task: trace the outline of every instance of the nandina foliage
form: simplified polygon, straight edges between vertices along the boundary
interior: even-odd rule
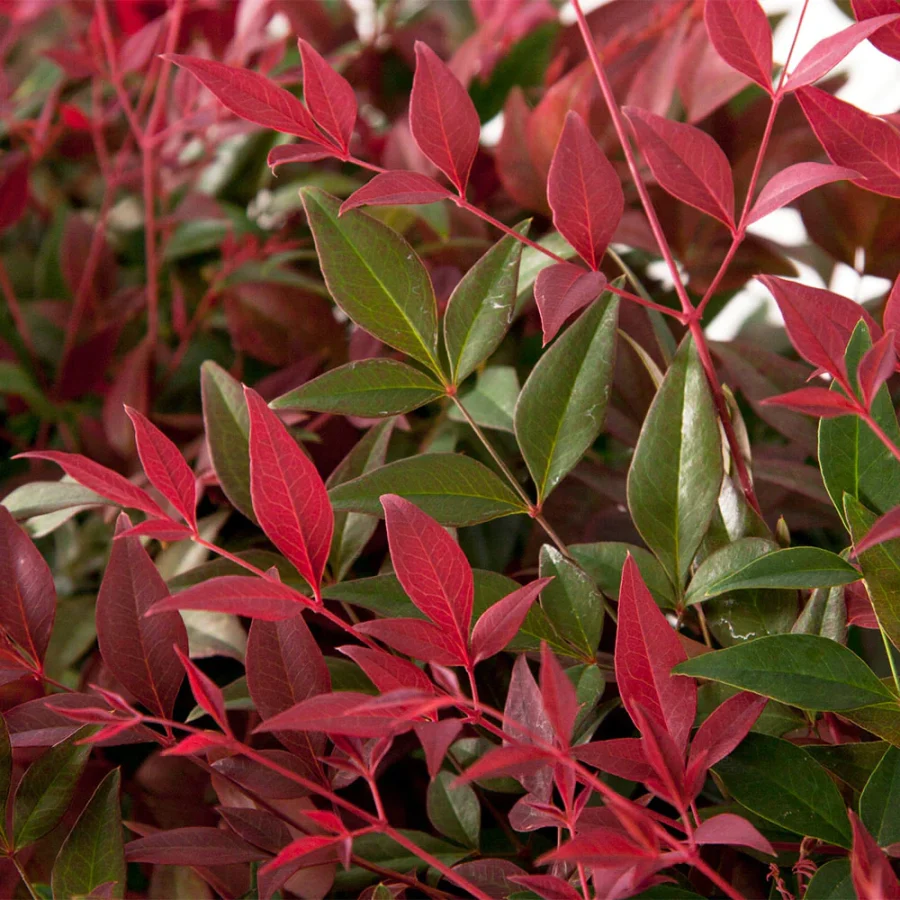
[[[843,58],[858,45],[900,61],[900,10],[894,0],[851,0],[847,26],[800,57],[774,60],[771,24],[756,0],[615,0],[570,23],[549,0],[377,5],[368,27],[340,2],[0,2],[3,130],[0,136],[0,376],[6,461],[0,524],[0,877],[1,896],[481,898],[900,897],[894,861],[900,841],[900,433],[893,399],[900,346],[900,281],[870,304],[795,280],[798,260],[815,266],[825,284],[838,265],[894,281],[900,265],[900,137],[895,116],[871,116],[836,96]],[[784,329],[749,324],[733,342],[711,342],[705,328],[752,277],[782,310]],[[800,212],[809,245],[782,247],[747,230],[784,207]],[[482,126],[503,111],[502,134],[492,147]]]

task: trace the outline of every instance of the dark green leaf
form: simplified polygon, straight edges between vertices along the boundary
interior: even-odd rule
[[[201,368],[201,388],[205,429],[212,465],[224,493],[235,507],[252,521],[256,521],[250,494],[249,461],[249,416],[240,383],[214,362],[206,361]]]
[[[449,771],[442,771],[430,782],[427,794],[427,810],[430,821],[440,833],[465,846],[478,848],[481,823],[481,805],[470,784],[453,787],[456,776]]]
[[[53,420],[57,417],[57,410],[31,378],[18,364],[8,360],[0,360],[0,396],[8,395],[20,397],[31,409],[35,413],[44,419]]]
[[[720,548],[708,556],[699,566],[691,579],[685,594],[685,600],[687,604],[695,603],[716,595],[715,586],[751,562],[777,549],[777,545],[773,540],[757,537],[743,537]],[[707,593],[711,588],[714,593]]]
[[[900,749],[892,746],[886,752],[872,774],[861,795],[859,805],[860,818],[879,846],[885,847],[900,841]]]
[[[843,587],[839,586],[826,589],[817,589],[812,592],[801,614],[791,629],[793,633],[817,634],[842,643],[846,643],[847,631],[847,613]]]
[[[743,806],[767,820],[796,834],[813,837],[848,848],[851,843],[850,827],[841,795],[827,773],[802,748],[781,739],[751,732],[731,754],[715,766],[714,770],[732,796]]]
[[[672,584],[658,560],[644,548],[622,542],[595,542],[597,543],[575,544],[569,546],[570,553],[576,561],[593,579],[604,594],[617,601],[621,579],[621,575],[626,556],[630,553],[634,559],[646,584],[658,605],[664,608],[674,608],[676,604]]]
[[[540,552],[540,577],[554,577],[541,593],[541,605],[556,633],[562,636],[587,657],[592,658],[596,651],[602,632],[604,613],[603,602],[595,584],[587,573],[564,557],[558,549],[549,545],[543,545]]]
[[[851,872],[850,859],[836,859],[828,862],[818,868],[808,885],[803,900],[847,900],[856,896]]]
[[[680,592],[695,553],[706,531],[717,504],[723,473],[719,426],[705,374],[692,340],[686,338],[677,352],[644,422],[628,475],[628,505],[635,524],[644,540],[660,560]]]
[[[840,716],[900,748],[900,706],[896,698],[889,701],[849,710],[841,711]],[[889,683],[888,679],[885,684]]]
[[[66,812],[92,748],[89,744],[75,745],[79,741],[93,733],[95,726],[85,726],[64,741],[51,747],[27,769],[16,791],[13,818],[13,840],[16,850],[27,846],[44,836],[56,826]]]
[[[610,393],[614,366],[618,300],[607,292],[591,305],[544,354],[532,371],[521,392],[515,413],[515,434],[525,461],[535,482],[540,504],[578,462],[600,433]]]
[[[522,254],[522,242],[507,235],[485,254],[466,274],[452,293],[445,312],[444,333],[453,384],[459,384],[495,351],[508,330],[512,317],[517,290],[519,267]],[[527,233],[527,222],[516,227],[523,234]]]
[[[791,705],[810,710],[847,710],[882,702],[893,696],[860,657],[836,642],[816,635],[783,634],[763,637],[722,650],[704,654],[679,664],[673,671],[679,674],[709,679],[767,696]]]
[[[423,363],[440,375],[441,369],[437,359],[437,307],[431,280],[424,266],[411,247],[399,234],[357,209],[338,216],[340,201],[317,188],[304,188],[302,195],[326,284],[333,298],[353,321],[379,339]]]
[[[798,613],[797,593],[793,591],[765,590],[745,590],[707,600],[704,605],[707,623],[711,632],[718,642],[727,647],[761,637],[790,632]]]
[[[469,415],[482,427],[512,432],[514,428],[514,412],[519,393],[518,377],[514,368],[509,366],[494,366],[486,369],[478,376],[477,386],[459,399]],[[452,421],[462,422],[467,421],[458,407],[454,406],[450,408],[449,417]]]
[[[399,460],[336,487],[329,492],[335,511],[350,511],[382,516],[380,496],[387,493],[397,494],[412,502],[445,526],[461,526],[474,524],[507,515],[526,512],[527,508],[494,472],[475,460],[458,454],[434,453]]]
[[[396,415],[410,411],[431,402],[444,394],[444,389],[428,375],[406,364],[390,359],[373,358],[350,363],[331,370],[274,400],[270,405],[274,409],[311,410],[345,415],[375,418]]]
[[[846,784],[858,792],[864,789],[872,773],[885,754],[890,744],[885,741],[864,741],[860,742],[838,744],[808,745],[804,748],[818,763]]]
[[[54,897],[87,896],[102,884],[116,883],[108,897],[121,899],[125,894],[126,868],[119,799],[120,775],[118,768],[109,773],[98,786],[62,846],[54,864],[51,878]]]

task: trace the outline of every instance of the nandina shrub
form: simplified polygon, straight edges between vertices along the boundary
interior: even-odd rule
[[[880,277],[896,276],[900,138],[891,117],[872,117],[833,95],[841,80],[830,73],[858,44],[900,59],[900,10],[894,0],[852,0],[856,23],[776,68],[769,21],[754,0],[616,0],[566,26],[544,0],[377,8],[373,34],[360,34],[344,5],[282,2],[98,3],[4,4],[0,287],[5,298],[0,376],[10,457],[0,518],[0,840],[2,896],[623,898],[900,896],[892,861],[900,844],[900,689],[892,645],[900,645],[900,434],[892,398],[900,320],[900,279],[885,300],[866,305],[796,281],[795,261],[813,262],[825,279],[839,262]],[[711,342],[704,327],[753,276],[776,300],[786,328]],[[752,224],[788,205],[804,216],[810,246],[786,248],[747,232]],[[503,109],[502,138],[485,147],[480,126]]]

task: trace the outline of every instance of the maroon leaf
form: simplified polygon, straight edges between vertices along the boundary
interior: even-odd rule
[[[301,37],[298,42],[303,68],[303,86],[305,102],[317,125],[338,143],[342,150],[347,151],[357,118],[357,102],[353,88],[342,76],[335,72],[320,54]]]
[[[751,224],[792,202],[807,192],[823,185],[842,180],[848,180],[859,177],[859,173],[853,170],[821,163],[808,162],[792,165],[773,176],[761,191],[747,218],[747,224]]]
[[[261,874],[267,873],[288,864],[302,859],[337,843],[342,838],[324,835],[307,835],[296,839],[286,847],[273,859],[263,867]]]
[[[0,233],[15,224],[23,215],[27,206],[29,191],[29,185],[30,163],[28,157],[23,155],[0,178]],[[13,153],[7,159],[11,161]]]
[[[510,876],[509,880],[529,890],[545,900],[581,900],[581,894],[572,885],[558,877],[551,875],[525,875],[521,876]]]
[[[892,540],[900,537],[900,505],[878,518],[864,538],[855,544],[855,554],[860,554],[873,547],[888,540]]]
[[[896,59],[900,59],[900,22],[880,29],[870,37],[870,42],[883,53]],[[872,17],[895,13],[897,9],[895,0],[851,0],[851,4],[857,20],[862,21]]]
[[[565,124],[555,149],[548,177],[547,194],[555,225],[559,231],[592,269],[597,270],[608,245],[621,219],[624,207],[624,198],[618,176],[579,115],[570,110],[566,116]]]
[[[262,809],[223,806],[216,808],[220,815],[241,839],[271,853],[276,854],[291,842],[291,833],[286,825],[274,814]]]
[[[860,362],[858,369],[858,381],[861,395],[866,408],[870,409],[876,395],[882,386],[895,370],[897,359],[895,348],[896,334],[893,330],[889,330],[865,353]]]
[[[167,499],[196,531],[196,487],[194,474],[174,443],[138,411],[126,405],[125,411],[133,423],[138,454],[147,477],[151,484]]]
[[[413,603],[455,642],[458,660],[468,659],[468,640],[474,595],[474,583],[471,567],[461,548],[437,522],[410,502],[397,495],[388,494],[381,497],[393,565],[398,579]]]
[[[175,54],[164,54],[164,58],[185,69],[195,76],[224,106],[237,116],[260,126],[284,133],[296,135],[320,144],[325,142],[308,111],[297,98],[265,77],[254,72],[210,60]]]
[[[883,314],[883,324],[886,331],[890,330],[894,332],[894,341],[895,351],[900,357],[900,276],[898,276],[893,285],[887,299]]]
[[[301,615],[276,622],[270,622],[254,619],[250,629],[246,653],[246,668],[248,689],[259,714],[265,720],[272,718],[300,702],[330,690],[330,677],[322,653]],[[297,747],[299,753],[321,752],[323,745],[322,737],[307,735],[301,737],[289,734],[278,734],[280,740],[291,749]]]
[[[851,873],[854,888],[858,897],[875,898],[882,900],[900,900],[900,885],[887,857],[853,811],[848,808],[853,837],[853,843],[850,855]]]
[[[178,646],[186,654],[188,650],[187,634],[180,615],[174,611],[149,618],[144,613],[168,594],[165,583],[137,538],[127,537],[115,541],[97,598],[96,613],[97,634],[102,658],[112,673],[140,702],[160,716],[171,717],[177,695],[184,677],[184,673],[174,646]],[[119,516],[116,527],[117,534],[131,526],[128,517],[124,513]]]
[[[129,508],[140,510],[152,516],[164,519],[168,518],[156,502],[144,491],[119,474],[79,454],[54,451],[30,451],[13,458],[29,458],[46,460],[57,464],[75,481],[106,498],[113,503]]]
[[[267,165],[274,171],[278,166],[293,163],[308,163],[330,158],[336,155],[336,148],[314,144],[285,144],[274,147],[267,156]]]
[[[513,638],[521,626],[534,601],[552,578],[542,578],[522,587],[503,598],[491,606],[479,617],[472,632],[472,648],[473,664],[501,652]]]
[[[771,94],[773,58],[771,30],[765,13],[757,0],[705,0],[704,17],[710,40],[719,55],[734,69],[746,75]]]
[[[629,106],[623,110],[631,121],[639,146],[652,173],[662,188],[677,198],[719,220],[734,231],[734,191],[731,170],[725,154],[711,136],[691,125],[675,122]]]
[[[679,638],[653,599],[630,553],[623,569],[619,598],[619,618],[615,649],[615,668],[620,693],[625,707],[634,720],[634,710],[640,706],[647,716],[669,733],[679,750],[684,751],[696,712],[696,687],[693,681],[671,675],[671,668],[687,658]]]
[[[452,197],[452,193],[431,178],[416,172],[399,170],[376,174],[368,183],[353,193],[340,207],[340,215],[351,209],[366,205],[405,205],[428,204]]]
[[[741,816],[729,813],[723,813],[704,820],[694,833],[694,839],[699,844],[716,844],[747,847],[775,857],[776,852],[768,841],[751,823]]]
[[[425,156],[447,175],[460,194],[464,194],[470,170],[478,148],[480,133],[479,117],[467,92],[443,61],[424,42],[416,41],[416,68],[410,102],[409,124],[413,137]]]
[[[355,625],[357,631],[375,638],[403,653],[417,659],[436,664],[450,666],[466,665],[465,651],[460,648],[458,638],[441,626],[420,619],[406,618],[394,618],[396,619],[374,620]]]
[[[832,418],[856,413],[855,404],[842,394],[821,387],[805,387],[788,393],[764,399],[761,404],[773,406],[780,406],[809,415],[824,418]]]
[[[6,508],[0,505],[0,629],[30,656],[34,665],[41,666],[49,643],[56,611],[56,593],[51,570],[24,530],[19,526]]]
[[[620,738],[577,745],[572,749],[576,758],[605,772],[633,781],[644,783],[653,775],[653,770],[647,761],[639,738]]]
[[[188,655],[184,653],[176,646],[175,651],[187,675],[191,690],[198,705],[207,712],[225,733],[230,733],[224,699],[221,689],[192,662]]]
[[[380,692],[384,693],[394,690],[410,688],[426,692],[437,692],[435,686],[421,669],[409,661],[383,651],[348,644],[337,649],[357,663]]]
[[[434,779],[440,770],[448,749],[463,727],[463,719],[445,719],[439,721],[419,723],[414,724],[414,730],[422,746],[426,759],[426,763],[430,778]]]
[[[139,862],[169,865],[224,865],[256,861],[265,858],[265,853],[243,841],[230,831],[209,827],[189,827],[157,832],[128,843],[125,848],[126,859],[130,862]]]
[[[585,270],[579,266],[568,263],[557,263],[541,270],[538,274],[534,286],[534,295],[541,318],[544,346],[551,341],[568,318],[594,300],[606,286],[607,280],[603,272]]]
[[[852,180],[860,187],[884,196],[900,197],[900,132],[886,120],[870,114],[817,88],[806,87],[797,91],[797,96],[808,121],[829,158],[837,165],[854,169],[861,176]]]
[[[845,600],[847,611],[847,618],[848,624],[870,629],[876,630],[880,627],[869,595],[864,582],[859,582],[845,586]]]
[[[264,532],[310,584],[317,600],[321,600],[321,579],[329,553],[334,524],[334,518],[326,488],[314,465],[299,447],[278,418],[254,390],[244,387],[250,422],[250,467],[251,493],[254,511]]]
[[[788,78],[784,88],[789,92],[811,84],[826,75],[837,65],[859,44],[881,28],[900,19],[900,14],[873,17],[857,23],[818,42],[803,58]]]
[[[233,614],[268,621],[278,621],[296,616],[303,610],[302,596],[292,589],[271,579],[232,575],[215,578],[194,585],[180,592],[165,598],[153,606],[146,614],[152,616],[162,612],[185,609],[204,610]]]
[[[555,656],[546,644],[542,644],[541,653],[540,686],[543,705],[561,746],[568,747],[579,708],[574,686],[565,673]]]

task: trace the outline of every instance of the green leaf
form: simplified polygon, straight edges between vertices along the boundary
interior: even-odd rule
[[[850,524],[845,516],[844,493],[881,515],[900,503],[900,464],[865,423],[857,415],[820,420],[818,440],[818,455],[823,481],[836,509],[850,531]],[[879,390],[872,407],[873,417],[895,443],[900,444],[900,431],[887,385]],[[852,383],[855,387],[857,367],[863,355],[871,346],[871,340],[865,323],[860,321],[853,332],[845,357]],[[840,391],[838,385],[833,385],[831,390]]]
[[[63,741],[51,747],[27,769],[16,791],[13,818],[13,841],[16,851],[33,843],[51,831],[60,821],[68,808],[92,748],[91,744],[75,744],[95,731],[95,726],[85,726]]]
[[[58,411],[32,379],[18,364],[8,360],[0,360],[0,398],[4,395],[10,395],[19,397],[30,407],[32,411],[43,419],[54,420],[58,417]]]
[[[733,752],[714,767],[714,771],[724,784],[729,793],[743,806],[765,819],[796,834],[813,837],[848,848],[851,843],[850,827],[843,800],[835,784],[824,770],[800,747],[778,738],[751,732]]]
[[[890,746],[873,772],[860,797],[859,810],[862,822],[881,847],[886,847],[900,841],[900,749]]]
[[[644,421],[628,475],[627,489],[628,505],[634,522],[644,540],[666,569],[677,589],[681,590],[695,553],[706,531],[718,501],[723,472],[719,426],[705,374],[693,342],[687,337],[678,350]]]
[[[522,254],[522,243],[510,235],[498,242],[467,272],[452,293],[447,306],[444,319],[444,333],[453,384],[459,384],[496,350],[508,330],[512,317],[516,296],[520,261]],[[524,222],[515,228],[522,234],[527,234],[529,222]]]
[[[2,504],[18,521],[54,512],[93,505],[113,505],[109,501],[92,491],[71,480],[64,480],[58,481],[37,481],[21,485],[3,498]]]
[[[353,416],[376,418],[405,413],[433,401],[444,394],[444,389],[428,375],[406,364],[390,359],[373,358],[350,363],[331,370],[272,401],[269,406],[274,409],[311,410]]]
[[[325,657],[325,661],[329,674],[332,691],[350,691],[378,695],[379,691],[359,667],[348,659],[330,657]]]
[[[863,791],[872,773],[884,756],[890,745],[887,741],[863,741],[859,742],[839,744],[807,745],[803,748],[822,766],[851,788],[858,792]]]
[[[885,701],[893,696],[861,658],[845,647],[829,639],[814,635],[782,634],[763,637],[711,653],[706,653],[677,665],[672,671],[678,674],[710,679],[766,696],[804,709],[829,711],[853,709]]]
[[[480,427],[512,432],[514,429],[514,413],[520,390],[516,369],[510,366],[494,366],[486,369],[480,374],[475,388],[459,398],[465,409]],[[465,418],[457,406],[450,407],[449,417],[452,421],[465,422]]]
[[[630,553],[638,567],[642,577],[658,605],[670,609],[676,607],[676,601],[671,583],[665,571],[656,558],[644,548],[621,542],[597,542],[591,543],[569,545],[570,554],[576,561],[593,579],[603,593],[617,602],[625,558]]]
[[[841,643],[846,643],[847,631],[847,613],[843,587],[839,586],[826,589],[813,590],[803,610],[791,629],[792,633],[818,634]]]
[[[466,784],[455,787],[451,786],[456,777],[452,772],[442,771],[430,782],[427,794],[427,810],[430,821],[441,834],[463,845],[478,848],[481,823],[481,805],[470,784]]]
[[[603,602],[595,584],[588,574],[564,557],[558,549],[549,545],[542,545],[539,559],[539,577],[554,577],[541,593],[541,605],[555,631],[590,659],[594,656],[602,633],[604,613]]]
[[[840,716],[890,743],[895,746],[900,747],[900,707],[896,698],[889,701],[840,712]],[[883,682],[887,688],[891,680],[887,679]]]
[[[327,287],[335,301],[353,321],[377,338],[428,366],[437,374],[442,373],[437,357],[437,306],[431,281],[426,269],[412,248],[398,233],[358,210],[351,210],[339,216],[340,201],[318,189],[305,187],[301,193]]]
[[[600,433],[610,395],[614,365],[618,300],[607,291],[585,311],[542,356],[525,383],[515,410],[515,435],[536,487],[540,504],[578,462]]]
[[[734,590],[773,588],[792,589],[808,589],[847,584],[860,580],[860,573],[840,556],[824,549],[813,547],[795,547],[758,554],[759,549],[770,542],[754,538],[746,538],[724,548],[711,556],[700,566],[687,592],[686,599],[688,603],[695,603]]]
[[[352,511],[382,517],[382,510],[379,498],[385,493],[395,493],[412,502],[445,526],[461,526],[474,524],[503,516],[527,512],[527,507],[494,472],[475,460],[459,454],[433,453],[396,461],[331,489],[329,493],[335,511]]]
[[[373,517],[355,513],[339,512],[334,515],[334,527],[329,562],[332,573],[338,582],[343,579],[376,530],[378,523]],[[371,428],[332,472],[327,481],[327,487],[333,487],[358,477],[383,465],[393,428],[394,422],[390,420]]]
[[[249,460],[249,417],[241,384],[214,362],[206,360],[201,367],[201,389],[205,429],[212,465],[224,493],[235,508],[252,521],[256,522],[250,491]]]
[[[858,560],[875,613],[879,623],[894,645],[900,647],[900,539],[893,539],[876,545],[858,556]],[[858,542],[867,534],[876,520],[876,516],[847,493],[844,497],[844,509],[853,541]]]
[[[126,868],[119,797],[120,773],[116,768],[101,781],[64,842],[54,863],[51,881],[54,896],[59,898],[90,895],[98,886],[112,882],[116,883],[108,897],[124,898],[126,882]]]
[[[803,900],[847,900],[856,896],[849,859],[836,859],[828,862],[818,868],[808,885]]]
[[[11,784],[13,759],[11,744],[8,729],[4,718],[0,715],[0,810],[6,811]],[[0,816],[0,837],[5,843],[7,838],[6,829],[6,818],[5,813]]]

